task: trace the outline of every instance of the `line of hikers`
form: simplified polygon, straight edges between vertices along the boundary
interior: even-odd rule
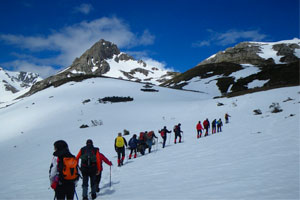
[[[90,179],[91,191],[91,196],[94,200],[97,196],[97,192],[100,192],[100,183],[103,169],[102,164],[104,162],[109,165],[111,171],[112,162],[101,153],[97,147],[94,147],[92,139],[88,139],[85,146],[81,148],[76,157],[70,153],[67,142],[59,140],[54,143],[54,153],[49,172],[49,176],[51,188],[55,190],[55,195],[54,199],[73,199],[75,193],[78,199],[75,189],[80,177],[82,178],[82,194],[83,200],[88,200],[88,183]],[[115,140],[114,146],[118,156],[117,162],[119,167],[123,165],[125,157],[125,147],[129,146],[130,150],[129,159],[131,159],[134,152],[134,158],[137,158],[137,151],[144,155],[147,148],[149,153],[151,153],[151,148],[155,141],[154,138],[158,139],[158,138],[153,131],[140,132],[139,138],[135,133],[130,139],[128,145],[126,139],[119,133]],[[200,138],[202,134],[202,130],[206,129],[205,136],[207,136],[210,125],[209,121],[207,118],[203,123],[203,129],[200,120],[196,126],[197,132],[197,138]],[[177,144],[177,138],[179,138],[179,143],[182,143],[182,135],[181,124],[179,124],[174,126],[173,131],[175,135],[174,144]],[[212,134],[216,133],[216,126],[217,128],[217,132],[222,132],[222,126],[223,124],[220,118],[217,122],[216,118],[212,123]],[[165,148],[167,137],[167,133],[171,133],[165,125],[159,132],[163,140],[162,144],[162,148]],[[226,123],[229,123],[229,116],[226,112],[225,117]],[[81,160],[81,164],[79,168],[79,158]]]
[[[202,134],[202,130],[205,130],[205,135],[203,136],[208,136],[209,129],[210,127],[210,123],[208,119],[206,118],[207,119],[203,121],[203,126],[202,128],[201,121],[198,122],[196,126],[197,134],[197,138],[201,138]],[[217,132],[222,132],[222,129],[223,123],[220,117],[219,120],[215,119],[213,120],[211,124],[212,130],[212,134],[215,134]],[[225,115],[225,123],[229,123],[229,117],[231,117],[227,112]]]

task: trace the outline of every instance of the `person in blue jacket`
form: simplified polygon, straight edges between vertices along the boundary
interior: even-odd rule
[[[131,159],[133,151],[134,151],[135,155],[134,153],[134,158],[138,157],[137,156],[137,147],[138,143],[137,136],[135,133],[133,136],[129,141],[129,147],[131,151],[129,155],[129,159]]]

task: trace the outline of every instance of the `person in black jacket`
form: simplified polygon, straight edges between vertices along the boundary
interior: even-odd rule
[[[163,126],[165,127],[158,132],[160,133],[162,138],[163,138],[163,143],[162,148],[166,147],[165,146],[165,145],[167,138],[167,133],[171,133],[171,131],[167,130],[166,126]]]
[[[173,130],[175,134],[174,144],[176,144],[177,137],[179,137],[179,143],[181,143],[181,136],[182,138],[181,133],[183,133],[183,131],[181,131],[181,125],[179,122],[179,124],[175,126]]]
[[[59,140],[54,143],[54,148],[55,152],[53,153],[53,157],[49,172],[49,176],[51,187],[51,188],[55,190],[55,195],[56,199],[73,199],[75,191],[75,186],[78,179],[74,181],[65,181],[62,177],[63,158],[68,158],[75,157],[75,156],[71,154],[68,148],[68,146],[66,142],[62,140]],[[80,173],[79,168],[77,168],[79,175]]]

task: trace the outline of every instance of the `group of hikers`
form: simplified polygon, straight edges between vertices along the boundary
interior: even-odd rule
[[[88,200],[88,194],[89,180],[90,182],[91,190],[90,194],[92,199],[95,199],[100,191],[100,184],[103,167],[102,164],[104,162],[109,166],[111,171],[112,162],[99,151],[99,148],[94,147],[92,139],[88,139],[85,146],[81,148],[76,157],[70,153],[67,142],[59,140],[54,143],[54,151],[49,173],[50,182],[51,188],[55,190],[55,195],[54,199],[73,199],[75,194],[78,200],[78,197],[75,188],[80,177],[82,178],[82,194],[83,200]],[[124,164],[125,156],[125,147],[129,146],[130,152],[128,159],[135,158],[137,157],[137,151],[144,155],[147,148],[149,153],[151,153],[152,146],[158,137],[155,135],[154,131],[146,131],[140,133],[138,138],[135,133],[130,139],[128,145],[126,140],[122,135],[122,133],[118,133],[118,135],[115,139],[114,146],[118,156],[117,164],[119,168]],[[197,134],[197,138],[201,138],[202,134],[202,130],[205,130],[205,136],[207,136],[210,127],[210,123],[208,119],[203,121],[203,128],[202,126],[200,120],[196,126]],[[213,135],[217,132],[222,132],[222,128],[223,124],[221,119],[218,120],[214,119],[211,126]],[[173,131],[175,135],[174,140],[175,145],[177,142],[177,138],[179,138],[179,143],[182,143],[182,135],[181,124],[179,124],[174,126]],[[163,140],[162,144],[162,148],[165,148],[167,137],[167,133],[172,133],[165,125],[159,132]],[[225,119],[228,124],[230,115],[229,116],[226,112]],[[81,160],[80,168],[79,165],[79,160]]]

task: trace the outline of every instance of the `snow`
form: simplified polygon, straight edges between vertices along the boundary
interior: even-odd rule
[[[243,68],[243,69],[236,72],[231,73],[230,75],[231,77],[235,77],[235,80],[239,80],[238,79],[247,77],[253,74],[255,74],[261,71],[260,70],[258,67],[257,67],[253,65],[249,64],[241,64]]]
[[[278,56],[276,51],[273,49],[273,45],[280,44],[296,44],[300,45],[300,39],[296,38],[295,38],[291,40],[284,40],[276,42],[267,42],[269,43],[263,42],[252,42],[250,43],[261,45],[261,52],[257,54],[259,55],[259,56],[265,59],[273,58],[275,64],[283,64],[283,62],[280,62],[280,58],[284,56]],[[300,58],[300,49],[298,48],[296,49],[295,50],[294,55]]]
[[[252,82],[248,83],[248,87],[247,85],[248,89],[259,87],[262,87],[263,85],[269,81],[270,80],[253,80]]]
[[[6,108],[0,108],[0,170],[2,171],[0,187],[0,199],[51,199],[55,196],[53,190],[49,188],[48,172],[53,152],[53,143],[60,139],[66,140],[72,153],[76,155],[87,139],[92,139],[101,152],[113,162],[112,173],[112,188],[109,187],[109,168],[105,163],[100,186],[101,190],[98,199],[223,199],[299,199],[299,95],[300,87],[290,87],[255,93],[233,98],[210,99],[210,95],[192,92],[176,90],[154,86],[160,92],[141,92],[142,84],[106,78],[95,78],[77,82],[71,82],[56,88],[51,87],[25,98]],[[134,134],[147,130],[154,130],[160,141],[162,140],[156,131],[166,125],[169,130],[179,121],[182,125],[184,142],[176,145],[172,143],[174,137],[172,132],[170,143],[168,138],[166,148],[162,149],[161,144],[155,145],[152,153],[130,160],[126,158],[125,165],[120,168],[115,165],[117,160],[113,145],[117,133],[127,129],[131,133],[127,140]],[[227,111],[231,116],[229,125],[224,123],[223,132],[196,139],[196,123],[200,120],[222,118]],[[107,96],[129,96],[135,99],[131,102],[101,104],[96,100]],[[93,120],[101,120],[103,125],[82,129],[78,127]],[[278,102],[283,110],[279,113],[271,113],[269,106],[274,102]],[[76,189],[79,199],[82,193],[81,179]],[[254,109],[260,109],[263,115],[254,115]],[[217,102],[222,102],[225,106],[217,106]],[[87,99],[91,99],[89,103],[81,103]],[[285,101],[289,97],[293,100]]]

